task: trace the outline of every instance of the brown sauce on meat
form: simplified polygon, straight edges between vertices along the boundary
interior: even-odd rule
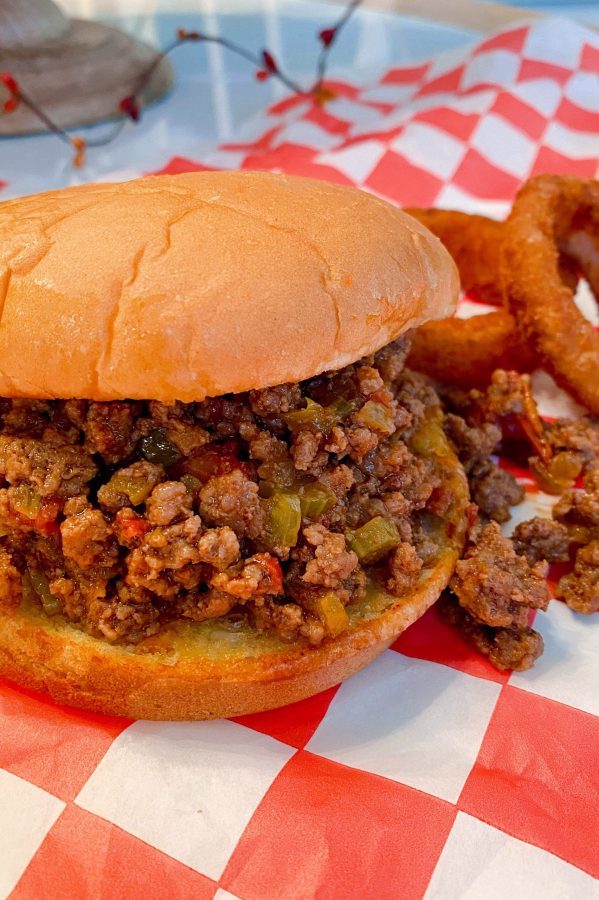
[[[2,401],[0,436],[0,530],[0,603],[6,607],[19,605],[24,588],[49,615],[63,615],[96,637],[133,644],[156,634],[175,621],[200,622],[238,616],[259,632],[273,634],[284,641],[303,639],[315,645],[347,625],[346,607],[365,598],[368,575],[376,571],[392,593],[399,597],[411,589],[434,556],[421,515],[443,516],[450,504],[440,464],[413,451],[410,438],[439,399],[425,380],[403,369],[407,343],[402,339],[362,362],[299,384],[210,399],[202,403],[167,406],[156,402]]]

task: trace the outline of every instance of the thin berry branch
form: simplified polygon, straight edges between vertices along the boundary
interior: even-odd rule
[[[22,89],[10,72],[0,72],[0,82],[8,92],[8,98],[3,105],[4,114],[9,114],[22,105],[28,108],[33,114],[49,131],[74,150],[74,165],[84,165],[86,149],[103,147],[111,143],[120,134],[128,120],[138,122],[141,117],[140,97],[163,60],[184,43],[213,43],[244,59],[254,67],[257,79],[263,81],[272,78],[277,79],[293,93],[303,97],[313,97],[315,103],[322,104],[335,95],[323,87],[330,50],[341,32],[362,0],[352,0],[332,27],[323,29],[318,36],[322,46],[317,61],[316,79],[311,88],[305,88],[285,73],[271,52],[265,49],[258,54],[247,49],[241,45],[224,37],[179,29],[176,38],[154,57],[146,69],[139,75],[132,93],[121,98],[115,110],[118,119],[108,133],[100,137],[85,139],[79,136],[72,137],[62,128]]]
[[[316,80],[311,90],[311,93],[318,94],[321,90],[325,75],[329,55],[332,47],[338,38],[341,32],[350,19],[353,14],[361,4],[362,0],[351,0],[336,23],[332,27],[323,29],[319,34],[321,45],[321,49],[317,63],[317,73]]]

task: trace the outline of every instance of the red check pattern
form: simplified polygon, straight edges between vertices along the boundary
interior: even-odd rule
[[[599,622],[584,619],[556,602],[535,621],[546,642],[546,654],[533,671],[516,676],[496,672],[431,610],[371,667],[342,686],[285,709],[218,723],[155,724],[104,718],[69,710],[6,683],[0,684],[0,828],[4,836],[4,859],[0,864],[0,896],[19,898],[244,898],[405,898],[504,895],[516,885],[518,896],[594,897],[598,894],[599,696],[597,649]],[[503,213],[522,180],[539,170],[597,176],[599,149],[599,38],[576,25],[549,21],[505,31],[458,55],[454,52],[418,66],[393,68],[368,89],[336,84],[337,98],[322,109],[294,96],[270,108],[265,122],[252,125],[252,134],[202,160],[172,158],[161,171],[172,173],[236,163],[242,168],[279,170],[362,186],[402,205],[441,205]],[[515,513],[520,520],[550,506],[522,471],[528,499]],[[545,414],[564,401],[553,388],[544,389]],[[484,311],[465,301],[462,315]]]

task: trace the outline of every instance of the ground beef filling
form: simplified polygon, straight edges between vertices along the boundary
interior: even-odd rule
[[[485,525],[477,524],[471,531],[471,541],[462,560],[458,561],[450,586],[452,594],[445,598],[441,608],[443,616],[451,624],[460,628],[467,639],[500,670],[509,669],[521,670],[529,668],[543,651],[542,637],[527,625],[530,610],[546,610],[550,597],[546,577],[549,566],[545,560],[530,563],[526,557],[517,553],[513,541],[502,536],[498,523],[492,522]]]
[[[438,463],[414,455],[409,438],[438,399],[425,380],[403,369],[407,343],[402,339],[356,365],[297,384],[210,399],[202,403],[167,406],[156,402],[0,401],[0,605],[15,608],[25,595],[51,615],[62,614],[95,636],[112,641],[137,642],[156,633],[174,619],[198,622],[231,614],[247,617],[259,631],[274,632],[285,640],[305,639],[314,645],[348,627],[347,605],[364,597],[368,575],[375,569],[390,591],[399,596],[410,591],[435,554],[422,523],[423,517],[443,516],[451,504]]]

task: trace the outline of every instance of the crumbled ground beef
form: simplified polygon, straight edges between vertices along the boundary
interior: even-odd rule
[[[157,485],[149,496],[146,502],[146,519],[154,525],[168,525],[177,519],[189,516],[192,510],[192,496],[184,483],[175,481],[168,481]]]
[[[577,452],[582,458],[586,466],[599,461],[599,421],[591,416],[585,416],[577,420],[559,419],[548,425],[546,431],[549,442],[555,452],[567,451],[569,450]]]
[[[470,475],[470,486],[472,498],[477,505],[481,514],[486,518],[501,523],[507,522],[510,517],[510,507],[521,503],[524,498],[524,491],[512,474],[490,461],[476,468]]]
[[[471,644],[499,670],[512,670],[521,671],[531,668],[538,657],[542,654],[544,647],[542,636],[537,632],[528,626],[508,628],[501,627],[495,628],[481,623],[471,615],[451,595],[445,594],[440,602],[439,606],[443,619],[461,632],[466,640]]]
[[[446,411],[444,426],[468,474],[472,497],[482,518],[502,522],[509,521],[509,507],[523,500],[523,492],[511,475],[497,467],[489,457],[497,448],[524,466],[527,460],[542,489],[561,496],[553,510],[553,520],[535,518],[516,527],[511,543],[501,536],[497,525],[477,529],[472,533],[473,544],[458,564],[451,586],[456,593],[445,602],[445,618],[461,630],[469,641],[498,668],[528,668],[543,650],[542,638],[526,624],[528,608],[545,608],[549,596],[544,578],[548,562],[568,562],[571,547],[578,547],[574,570],[561,578],[556,593],[575,610],[590,613],[599,608],[599,460],[599,421],[588,416],[576,421],[563,419],[549,424],[541,422],[532,396],[529,377],[501,370],[494,373],[487,391],[465,391],[443,387],[440,391]],[[584,489],[568,489],[581,471],[585,474]],[[426,554],[416,531],[412,537],[422,559]]]
[[[465,420],[459,416],[450,413],[445,418],[445,430],[454,445],[468,475],[473,499],[483,517],[502,523],[508,521],[510,516],[510,507],[519,503],[524,499],[524,491],[510,472],[500,468],[490,457],[501,441],[502,434],[497,425],[486,421],[479,425],[469,426]]]
[[[560,579],[556,589],[556,596],[565,601],[568,606],[577,612],[587,614],[599,611],[599,540],[595,540],[577,550],[573,571]]]
[[[467,474],[487,463],[491,455],[495,451],[501,440],[501,431],[496,425],[486,422],[479,426],[470,427],[462,417],[449,412],[445,417],[444,423],[445,431],[454,445]]]
[[[200,561],[209,565],[219,571],[225,570],[239,561],[240,551],[239,541],[235,533],[229,527],[225,526],[220,528],[208,529],[201,536],[198,542],[198,552]]]
[[[414,588],[418,580],[423,565],[423,561],[414,545],[404,541],[393,550],[389,560],[389,568],[390,576],[385,585],[391,594],[401,597]]]
[[[463,559],[458,562],[450,586],[462,606],[479,622],[495,627],[509,628],[526,626],[529,609],[546,609],[549,601],[549,592],[546,580],[547,563],[537,562],[531,567],[525,557],[517,555],[511,540],[502,536],[499,526],[495,522],[483,526],[477,525],[472,532],[472,544],[467,549]]]
[[[549,562],[563,562],[569,559],[570,538],[567,529],[564,525],[553,520],[539,517],[535,517],[530,520],[522,522],[515,529],[512,538],[514,545],[515,552],[519,555],[526,557],[530,566],[543,559]]]
[[[339,587],[343,581],[349,577],[358,565],[358,558],[354,551],[347,551],[346,539],[343,534],[330,532],[320,524],[314,524],[304,528],[303,533],[305,540],[315,548],[314,558],[308,561],[303,577],[304,581],[310,584],[319,585],[331,588]]]
[[[546,463],[552,452],[546,428],[539,415],[532,393],[530,376],[512,371],[496,370],[486,391],[472,390],[468,392],[448,389],[443,392],[444,401],[448,411],[456,413],[463,418],[469,427],[482,427],[486,424],[491,424],[497,427],[501,436],[501,450],[515,460],[524,462],[530,455],[530,447]]]
[[[212,589],[206,592],[200,593],[188,592],[176,602],[176,614],[196,622],[200,622],[227,615],[236,605],[237,599],[234,595],[225,593],[216,589]]]
[[[60,525],[62,551],[66,559],[71,559],[80,569],[88,569],[94,566],[109,564],[111,560],[115,560],[118,554],[117,542],[111,526],[99,509],[87,508],[72,515],[67,516]]]
[[[318,475],[324,467],[323,463],[326,463],[326,456],[319,453],[322,437],[319,433],[306,429],[296,432],[292,439],[291,454],[295,467],[298,471],[309,472]]]
[[[96,473],[97,467],[90,455],[79,446],[54,446],[41,440],[0,435],[0,473],[10,485],[26,484],[36,491],[41,498],[52,497],[63,500],[81,493]]]
[[[258,484],[249,478],[238,468],[228,474],[211,478],[200,492],[200,511],[203,518],[212,525],[229,526],[239,537],[246,536],[251,539],[259,537],[263,529],[265,520],[265,511],[260,503]]]
[[[11,553],[5,549],[0,547],[0,608],[5,608],[18,607],[20,603],[22,594],[22,579],[20,571],[15,565]]]
[[[0,603],[11,606],[19,603],[22,576],[35,571],[34,591],[47,590],[50,606],[92,633],[108,640],[136,642],[154,634],[175,617],[198,622],[225,615],[245,616],[261,631],[273,631],[286,640],[323,641],[335,615],[320,616],[325,595],[341,608],[364,597],[368,574],[374,566],[389,589],[400,596],[412,588],[424,565],[434,565],[437,549],[420,516],[443,517],[452,505],[440,461],[421,458],[409,449],[410,436],[438,399],[428,381],[403,369],[408,343],[404,337],[378,353],[344,369],[302,382],[192,403],[53,401],[3,401],[0,406],[0,527],[7,533],[0,545]],[[378,516],[394,524],[401,542],[366,565],[349,546],[349,534]]]
[[[134,428],[134,404],[115,402],[109,404],[103,403],[90,403],[86,418],[82,424],[87,448],[89,453],[99,453],[107,464],[116,464],[129,456],[133,450],[138,436]]]
[[[599,527],[599,465],[590,469],[585,476],[584,489],[574,489],[566,491],[558,501],[553,508],[553,516],[557,521],[569,526],[578,526],[589,529],[595,529]]]

